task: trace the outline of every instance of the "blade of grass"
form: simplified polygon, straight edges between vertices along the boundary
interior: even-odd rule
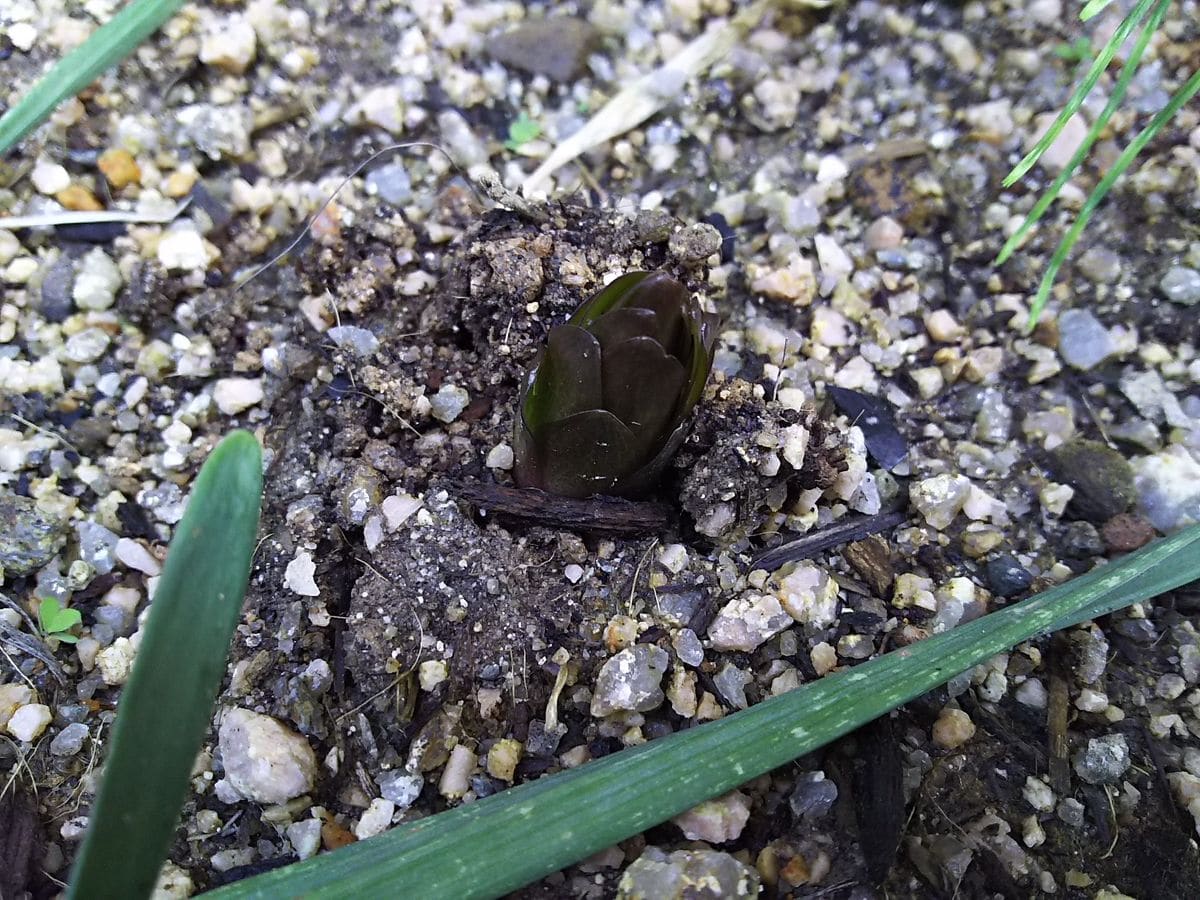
[[[1047,301],[1058,272],[1073,248],[1094,212],[1114,184],[1146,146],[1176,113],[1185,104],[1200,91],[1200,70],[1198,70],[1171,99],[1167,105],[1155,115],[1151,121],[1125,149],[1109,171],[1090,194],[1075,221],[1061,241],[1046,270],[1030,312],[1029,328],[1035,324]]]
[[[128,55],[147,37],[161,26],[182,4],[183,0],[133,0],[77,48],[66,55],[0,118],[0,154],[5,153],[30,131],[47,118],[61,101],[78,93],[102,73]]]
[[[1085,22],[1090,20],[1104,10],[1111,4],[1112,0],[1089,0],[1089,1],[1079,15],[1080,20]]]
[[[1078,170],[1087,154],[1121,103],[1129,85],[1135,75],[1141,59],[1150,40],[1156,32],[1170,5],[1171,0],[1158,0],[1158,4],[1143,29],[1123,66],[1107,103],[1090,128],[1085,138],[1053,183],[1043,194],[1028,214],[1020,227],[1008,240],[997,257],[995,264],[1000,266],[1008,259],[1058,196],[1067,182]]]
[[[1039,633],[1068,626],[1162,593],[1200,577],[1200,524],[1038,596],[849,670],[820,680],[713,723],[690,729],[557,775],[543,778],[313,859],[236,883],[205,895],[216,900],[241,900],[286,897],[356,898],[378,896],[436,898],[489,898],[504,894],[648,828],[815,749],[939,685],[955,675]]]
[[[136,900],[150,895],[174,834],[191,770],[210,723],[214,699],[223,676],[231,636],[239,618],[257,532],[262,481],[261,451],[253,434],[235,430],[215,448],[198,475],[185,514],[176,531],[150,611],[131,676],[122,693],[101,788],[67,896],[81,900]]]
[[[1088,71],[1054,122],[1033,148],[1004,179],[1003,185],[1008,188],[1026,174],[1057,138],[1067,123],[1078,110],[1128,36],[1144,17],[1156,0],[1140,0],[1116,29],[1111,39],[1101,49]]]

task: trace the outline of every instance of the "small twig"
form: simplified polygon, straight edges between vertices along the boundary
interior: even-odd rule
[[[622,534],[654,533],[666,527],[671,519],[671,509],[664,503],[631,501],[613,497],[599,496],[583,500],[555,496],[538,490],[516,488],[473,481],[462,481],[449,486],[457,497],[485,510],[529,522],[575,530]]]
[[[1047,737],[1049,756],[1049,773],[1051,786],[1060,796],[1070,793],[1070,767],[1068,757],[1068,732],[1070,708],[1069,697],[1069,686],[1066,675],[1067,661],[1071,651],[1066,637],[1060,634],[1054,637],[1051,647],[1052,655],[1048,689],[1047,712]]]
[[[19,229],[79,224],[123,223],[128,224],[166,224],[177,218],[191,202],[190,198],[183,201],[168,212],[159,214],[117,210],[103,211],[68,211],[22,216],[0,217],[0,229],[14,231]]]
[[[753,559],[750,568],[772,571],[787,563],[811,557],[826,550],[890,529],[906,521],[907,515],[902,512],[892,512],[860,517],[840,523],[766,551]]]

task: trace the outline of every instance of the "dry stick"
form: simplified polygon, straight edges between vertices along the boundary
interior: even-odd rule
[[[638,502],[603,496],[583,500],[554,496],[538,490],[516,488],[464,480],[450,486],[456,496],[485,510],[536,523],[569,529],[622,534],[652,533],[663,529],[671,520],[671,508],[665,504],[653,502]]]
[[[908,517],[902,512],[892,512],[869,516],[862,516],[846,522],[842,522],[764,552],[752,561],[751,568],[772,571],[789,562],[805,559],[832,548],[892,528],[905,522]]]
[[[1062,633],[1053,636],[1051,647],[1051,663],[1047,707],[1047,737],[1049,756],[1048,772],[1051,786],[1059,795],[1070,794],[1070,774],[1068,738],[1069,718],[1069,685],[1066,677],[1067,661],[1071,652],[1070,643]]]

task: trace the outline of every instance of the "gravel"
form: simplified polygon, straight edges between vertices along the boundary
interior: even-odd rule
[[[51,811],[86,805],[139,640],[138,627],[201,459],[235,420],[257,431],[268,453],[263,535],[220,706],[227,710],[184,808],[184,829],[165,879],[201,891],[241,865],[273,865],[699,724],[961,624],[1199,519],[1199,249],[1178,213],[1194,201],[1196,124],[1187,109],[1097,213],[1034,332],[1024,330],[1029,300],[1054,245],[1084,197],[1073,184],[1009,264],[991,261],[1096,112],[1088,107],[1021,183],[1001,189],[1003,175],[1065,100],[1077,67],[1054,52],[1082,33],[1057,1],[899,8],[858,0],[815,20],[773,12],[706,76],[658,69],[668,107],[553,174],[549,223],[484,209],[465,178],[493,171],[509,190],[611,97],[718,22],[721,3],[590,4],[587,17],[494,3],[364,9],[370,28],[343,9],[260,0],[182,15],[16,150],[0,203],[11,214],[94,208],[159,215],[192,200],[173,223],[0,231],[0,505],[5,625],[21,634],[0,663],[0,728],[48,719],[20,756],[0,741],[0,759],[36,797],[53,843],[40,868],[64,881],[83,825]],[[1182,593],[1020,647],[897,714],[895,759],[913,816],[882,891],[984,894],[983,847],[1025,896],[1049,888],[1187,881],[1137,864],[1167,839],[1155,774],[1163,767],[1183,805],[1200,812],[1186,753],[1200,663],[1192,600]],[[676,512],[662,533],[616,537],[518,521],[458,502],[449,487],[463,480],[511,485],[513,396],[542,336],[603,282],[630,268],[668,268],[723,317],[717,372],[658,497]],[[832,749],[742,786],[711,810],[712,841],[737,832],[736,857],[688,845],[679,829],[660,829],[541,885],[557,896],[747,895],[871,884],[857,828],[828,813],[856,759]],[[19,0],[7,103],[108,11],[66,16],[53,3]],[[1139,113],[1112,121],[1117,145],[1180,84],[1196,31],[1186,10],[1173,8],[1130,97]],[[896,509],[907,518],[866,550],[833,547],[769,573],[754,568],[762,551],[858,516]],[[78,645],[43,641],[23,615],[49,594],[82,611]],[[1073,705],[1063,741],[1076,782],[1043,781],[1047,716]],[[1085,772],[1111,787],[1122,827],[1116,853],[1097,825]],[[320,210],[352,167],[391,141],[439,141],[464,171],[423,147],[376,159]],[[315,216],[310,235],[281,264],[237,285]],[[278,776],[257,771],[250,736],[282,759]],[[1126,768],[1091,759],[1126,733]],[[504,141],[520,115],[540,132],[515,148]],[[38,869],[31,893],[55,890]]]

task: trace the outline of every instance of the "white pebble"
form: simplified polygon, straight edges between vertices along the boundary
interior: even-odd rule
[[[109,685],[120,685],[126,682],[132,670],[136,650],[127,638],[119,637],[110,646],[100,650],[96,657],[96,664],[105,683]]]
[[[260,402],[264,396],[261,378],[245,378],[236,377],[219,379],[213,387],[213,399],[220,411],[226,415],[235,415]]]
[[[293,592],[301,596],[319,596],[320,592],[314,578],[315,564],[310,553],[306,551],[301,551],[289,562],[285,570],[284,586]]]
[[[32,171],[30,177],[35,189],[43,194],[54,195],[70,186],[70,177],[66,169],[61,165],[45,159],[39,159]]]
[[[193,228],[179,228],[166,232],[159,241],[157,249],[157,257],[161,265],[169,271],[188,271],[207,268],[208,262],[208,253],[201,235]]]
[[[485,461],[486,466],[493,469],[506,470],[511,470],[514,464],[514,453],[512,448],[506,443],[501,443],[490,450]]]
[[[220,27],[206,33],[202,39],[199,54],[200,61],[230,74],[241,75],[255,58],[257,41],[255,31],[244,17],[235,14],[222,21]]]
[[[161,574],[162,568],[161,563],[138,541],[128,538],[120,538],[117,543],[114,553],[117,560],[128,568],[136,570],[150,576],[156,576]]]
[[[362,815],[354,828],[355,835],[361,840],[367,839],[383,832],[390,826],[392,817],[395,811],[395,804],[391,801],[380,798],[372,800],[369,807]]]
[[[43,732],[52,719],[52,715],[49,707],[43,704],[27,704],[18,708],[9,719],[7,729],[9,733],[20,741],[29,742],[37,739]]]
[[[18,22],[9,26],[7,34],[12,44],[15,48],[24,53],[32,49],[38,34],[36,28],[27,22]]]
[[[388,531],[394,532],[415,513],[422,507],[422,500],[405,493],[387,497],[382,502],[380,508],[385,518]]]
[[[469,777],[474,771],[478,758],[474,751],[460,743],[454,747],[446,764],[439,782],[439,793],[444,797],[452,800],[462,798],[469,789]]]

